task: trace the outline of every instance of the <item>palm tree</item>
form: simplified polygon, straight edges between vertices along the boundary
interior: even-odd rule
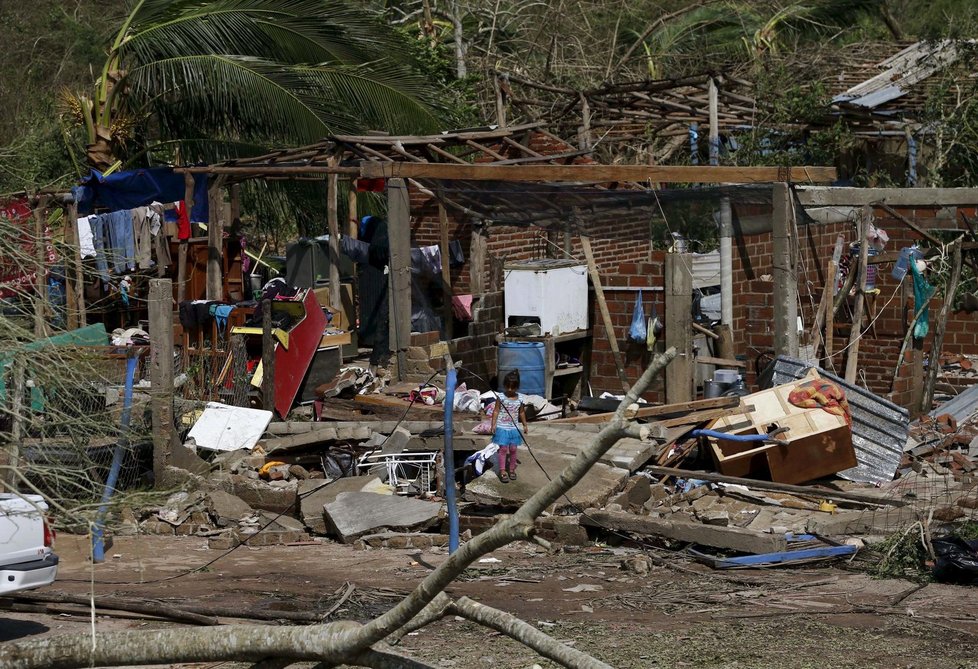
[[[404,39],[361,6],[339,0],[137,0],[115,36],[92,93],[64,93],[65,107],[84,130],[87,160],[92,167],[104,170],[120,161],[150,152],[170,157],[178,146],[185,160],[227,158],[264,147],[313,142],[328,134],[378,129],[393,132],[432,131],[439,123],[433,87],[412,71]]]

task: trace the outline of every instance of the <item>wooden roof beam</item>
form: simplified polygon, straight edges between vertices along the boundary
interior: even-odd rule
[[[810,183],[826,183],[836,180],[838,171],[833,167],[802,166],[788,167],[677,166],[617,165],[492,165],[474,164],[468,165],[433,163],[385,163],[365,161],[361,163],[362,176],[370,178],[410,178],[421,179],[523,181],[598,183],[621,182],[702,183],[770,183],[777,182]]]

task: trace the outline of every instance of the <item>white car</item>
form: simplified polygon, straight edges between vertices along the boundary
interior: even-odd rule
[[[54,532],[49,527],[44,514],[49,509],[41,496],[0,493],[0,596],[27,589],[35,588],[52,583],[56,577],[59,559],[53,551]]]

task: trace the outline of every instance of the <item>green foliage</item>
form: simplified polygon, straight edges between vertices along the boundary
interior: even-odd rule
[[[924,564],[928,557],[921,533],[920,524],[917,523],[907,531],[892,535],[882,542],[872,548],[872,554],[877,559],[871,571],[876,578],[898,578],[921,582],[926,582],[930,580],[930,572]]]
[[[755,68],[756,85],[755,98],[765,101],[752,128],[732,135],[738,147],[726,155],[724,162],[741,165],[766,165],[777,166],[800,165],[834,165],[839,156],[852,148],[856,143],[850,131],[840,122],[827,119],[829,96],[823,84],[799,81],[797,73],[779,61],[770,58],[762,67]]]

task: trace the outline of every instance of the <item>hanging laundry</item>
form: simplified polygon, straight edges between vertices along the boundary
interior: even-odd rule
[[[93,239],[93,246],[96,252],[96,264],[97,274],[102,281],[104,288],[109,280],[108,257],[111,246],[109,239],[108,228],[108,221],[106,215],[96,215],[88,218],[91,227]]]
[[[177,236],[180,241],[185,241],[191,238],[191,224],[185,201],[180,201],[176,203],[175,212],[176,210],[178,232]]]
[[[148,207],[138,207],[131,210],[131,214],[134,238],[135,257],[135,261],[140,269],[148,269],[153,266],[152,257],[152,241],[151,224]]]
[[[221,304],[217,304],[215,305],[211,305],[211,312],[215,319],[217,326],[219,332],[223,334],[226,329],[227,322],[230,314],[235,308],[235,305]]]
[[[164,206],[158,202],[154,202],[149,205],[147,217],[150,223],[150,231],[153,239],[156,262],[159,266],[165,268],[173,264],[170,252],[168,236],[163,226],[164,220]]]
[[[97,255],[95,247],[91,221],[94,216],[86,216],[77,219],[77,224],[79,243],[79,247],[81,258],[95,257]]]
[[[122,210],[102,215],[105,220],[109,236],[111,252],[111,260],[116,274],[122,274],[129,270],[135,269],[135,244],[132,217],[129,210]]]

